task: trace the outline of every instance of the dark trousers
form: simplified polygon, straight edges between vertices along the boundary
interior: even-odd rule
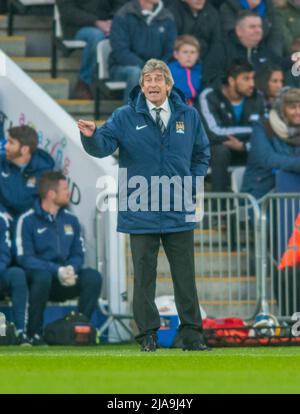
[[[11,298],[12,304],[12,308],[13,320],[17,330],[24,330],[25,326],[25,315],[28,291],[27,288],[26,275],[24,270],[20,268],[16,267],[10,267],[0,274],[0,289],[1,293],[8,294]]]
[[[28,324],[27,331],[29,336],[42,333],[43,319],[44,311],[48,300],[57,301],[63,301],[75,298],[79,296],[79,304],[78,302],[79,312],[90,318],[93,312],[96,308],[102,285],[102,278],[100,273],[93,269],[88,268],[81,270],[78,274],[78,278],[76,284],[71,287],[65,287],[61,285],[56,275],[44,270],[38,270],[28,271],[27,275],[29,287],[29,301]]]
[[[247,157],[247,153],[234,151],[228,148],[222,144],[216,144],[211,146],[211,165],[212,171],[211,175],[212,185],[212,192],[226,192],[229,190],[230,182],[230,178],[229,174],[227,170],[229,166],[235,165],[238,166],[242,166],[246,165]]]
[[[155,334],[160,327],[160,318],[159,313],[155,304],[155,294],[157,270],[157,259],[161,239],[170,267],[174,288],[175,301],[180,321],[180,326],[179,331],[184,342],[192,342],[199,339],[202,331],[202,323],[197,294],[195,279],[194,250],[194,231],[186,231],[173,233],[130,235],[130,240],[134,271],[133,315],[139,330],[139,335],[135,338],[140,343],[147,334]]]

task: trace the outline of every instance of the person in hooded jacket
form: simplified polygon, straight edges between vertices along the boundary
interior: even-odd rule
[[[130,234],[130,239],[134,270],[133,314],[139,330],[136,340],[141,344],[141,351],[156,351],[156,333],[160,326],[160,316],[155,304],[156,267],[160,241],[161,239],[170,264],[174,285],[175,300],[181,324],[179,329],[183,340],[183,349],[194,350],[207,350],[202,333],[202,323],[195,282],[193,231],[196,225],[195,206],[186,204],[182,207],[182,199],[185,192],[189,193],[190,198],[197,196],[197,177],[206,177],[210,156],[209,143],[196,109],[187,105],[180,91],[173,88],[173,79],[169,69],[165,63],[152,58],[145,65],[141,73],[140,84],[131,92],[129,104],[116,110],[108,121],[100,128],[96,128],[94,122],[79,120],[78,125],[84,150],[91,155],[100,158],[110,155],[119,147],[119,207],[117,231]],[[168,184],[163,189],[157,182],[163,179],[172,180],[174,187]],[[137,185],[142,188],[134,189]]]
[[[27,333],[33,345],[43,345],[42,333],[44,312],[48,299],[56,301],[63,301],[79,296],[79,310],[89,319],[96,308],[101,289],[102,279],[100,273],[93,269],[83,268],[84,258],[84,245],[78,220],[66,207],[70,200],[70,193],[66,178],[60,171],[43,173],[38,184],[38,191],[39,197],[32,208],[19,217],[17,224],[16,239],[17,254],[16,256],[18,264],[26,271],[29,288],[29,304]]]
[[[282,170],[299,174],[300,180],[300,90],[296,88],[284,87],[278,95],[269,114],[269,118],[260,123],[254,123],[250,141],[251,145],[241,191],[249,193],[258,199],[262,197],[275,187],[275,175],[278,170]]]
[[[44,150],[37,148],[38,144],[38,137],[36,131],[27,125],[22,126],[13,127],[8,130],[8,138],[5,147],[5,154],[0,156],[0,202],[10,215],[14,218],[18,216],[25,211],[32,207],[37,196],[36,189],[36,185],[43,172],[54,169],[54,161],[50,155]]]
[[[110,39],[112,50],[109,61],[110,70],[110,74],[113,79],[127,82],[127,87],[124,93],[124,103],[127,104],[128,97],[132,88],[138,84],[141,70],[147,60],[153,58],[160,59],[167,63],[172,58],[173,52],[173,48],[176,36],[176,27],[174,19],[170,11],[165,8],[162,0],[132,0],[120,8],[113,19]]]

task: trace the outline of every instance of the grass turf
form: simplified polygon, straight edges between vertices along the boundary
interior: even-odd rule
[[[300,393],[300,347],[244,348],[233,348],[215,349],[211,352],[184,352],[180,350],[160,349],[155,353],[141,353],[136,345],[104,345],[92,348],[48,347],[22,348],[18,347],[0,347],[0,393],[117,393],[148,393],[281,393]]]

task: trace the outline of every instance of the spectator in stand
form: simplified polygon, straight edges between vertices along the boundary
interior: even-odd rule
[[[106,38],[110,36],[112,18],[117,9],[129,0],[85,0],[84,2],[80,0],[57,0],[57,4],[60,12],[64,37],[68,39],[73,39],[87,42],[83,52],[82,57],[79,78],[75,87],[75,96],[79,99],[92,99],[91,86],[96,69],[97,62],[96,53],[97,44]]]
[[[111,38],[112,53],[110,59],[110,68],[112,79],[127,81],[127,86],[124,96],[124,103],[127,103],[129,93],[133,87],[138,86],[141,70],[147,60],[151,58],[160,59],[167,63],[172,58],[174,42],[176,37],[176,26],[172,15],[164,6],[162,0],[132,0],[118,11],[113,20]]]
[[[0,207],[0,295],[5,297],[7,293],[11,297],[13,322],[14,322],[16,328],[17,340],[19,345],[31,345],[25,333],[25,315],[27,299],[27,290],[26,275],[23,269],[16,267],[10,267],[11,263],[11,245],[9,217],[1,205]]]
[[[249,148],[249,141],[252,130],[252,121],[258,121],[265,113],[265,109],[263,99],[260,93],[255,90],[254,83],[254,69],[252,65],[245,61],[238,62],[237,60],[231,67],[228,72],[225,84],[220,88],[208,88],[203,91],[200,96],[200,107],[203,123],[211,143],[211,152],[212,156],[211,160],[212,174],[212,191],[219,192],[228,191],[229,183],[229,176],[227,170],[230,165],[245,165]]]
[[[276,171],[280,170],[292,172],[300,174],[300,89],[294,88],[284,87],[278,95],[270,112],[268,119],[254,125],[251,137],[251,145],[246,170],[243,181],[242,191],[247,192],[259,199],[274,188],[275,184],[275,175]]]
[[[221,34],[221,26],[218,12],[214,9],[209,0],[174,0],[169,7],[170,10],[174,16],[177,28],[178,34],[183,35],[188,34],[196,37],[201,45],[201,57],[203,64],[203,81],[206,86],[215,80],[218,72],[218,66],[217,62],[222,51],[221,46],[222,35]]]
[[[79,311],[89,318],[96,308],[100,293],[102,280],[100,273],[93,269],[83,269],[84,255],[83,240],[80,235],[80,225],[76,216],[66,209],[70,199],[70,194],[66,178],[59,172],[46,172],[41,178],[38,185],[40,200],[36,200],[34,207],[19,217],[17,225],[17,235],[16,239],[17,253],[17,261],[26,271],[29,284],[29,296],[28,335],[31,339],[33,345],[43,345],[42,330],[44,309],[49,298],[56,301],[62,301],[79,296]]]
[[[272,66],[266,68],[262,71],[256,74],[255,79],[255,83],[256,87],[262,94],[264,98],[266,108],[267,108],[268,112],[271,108],[277,93],[283,87],[284,79],[284,74],[281,68],[276,66]]]
[[[0,156],[0,202],[11,216],[17,216],[28,209],[32,207],[37,196],[36,189],[36,184],[43,172],[54,169],[54,161],[48,153],[41,149],[37,148],[38,144],[38,135],[34,129],[26,125],[23,126],[13,127],[8,130],[8,139],[5,148],[5,155]]]
[[[260,16],[262,20],[263,34],[263,39],[267,47],[280,56],[282,55],[283,39],[282,34],[282,30],[279,19],[273,4],[273,0],[226,0],[220,9],[220,14],[223,30],[227,34],[235,31],[235,22],[240,11],[245,10],[249,10]]]
[[[219,67],[224,68],[226,72],[234,60],[241,59],[246,60],[254,66],[254,69],[257,73],[267,66],[275,64],[281,66],[284,64],[281,58],[269,49],[263,39],[262,18],[250,10],[240,11],[235,24],[235,31],[230,32],[224,42],[224,50],[222,58],[219,59]],[[287,70],[291,65],[291,61],[289,60]],[[220,79],[222,76],[220,73]]]
[[[201,88],[202,66],[199,62],[200,50],[200,45],[198,41],[195,37],[188,35],[182,35],[177,38],[174,47],[174,56],[175,60],[168,65],[173,77],[175,87],[181,90],[186,96],[188,105],[193,106],[193,105],[198,106],[198,98]]]
[[[291,53],[300,51],[300,0],[284,0],[280,7],[278,7],[277,11],[279,15],[282,29],[283,33],[284,47],[284,51],[286,55]]]

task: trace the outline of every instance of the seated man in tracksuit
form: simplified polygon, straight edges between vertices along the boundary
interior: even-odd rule
[[[84,249],[83,240],[80,234],[80,225],[77,218],[66,208],[70,199],[70,194],[66,177],[59,172],[45,172],[40,179],[37,188],[40,200],[36,200],[33,208],[21,215],[17,223],[16,245],[17,251],[17,262],[26,270],[29,287],[29,310],[27,331],[33,345],[43,344],[42,334],[43,320],[43,314],[48,300],[63,301],[79,296],[79,311],[89,318],[96,308],[101,289],[102,279],[100,273],[93,269],[83,269],[84,255]]]
[[[18,344],[23,345],[29,345],[28,339],[25,333],[25,314],[27,299],[27,290],[26,275],[23,269],[16,267],[10,267],[11,261],[11,250],[10,227],[8,216],[2,206],[0,206],[0,297],[3,298],[7,295],[10,296],[12,304],[12,314],[14,325],[15,323]]]
[[[27,125],[22,126],[13,127],[8,130],[8,138],[5,147],[5,154],[0,156],[0,202],[11,216],[15,218],[33,206],[34,202],[37,197],[36,189],[36,185],[42,173],[54,169],[54,161],[50,155],[45,151],[38,148],[38,136],[35,130]]]
[[[237,165],[241,166],[246,165],[247,157],[250,147],[249,143],[253,122],[257,121],[265,115],[266,109],[262,95],[255,88],[254,78],[255,72],[253,66],[246,61],[240,60],[236,60],[232,65],[229,70],[222,86],[213,88],[207,88],[200,94],[200,105],[201,115],[206,132],[210,140],[211,146],[212,192],[225,192],[229,191],[230,178],[228,172],[228,166]]]

